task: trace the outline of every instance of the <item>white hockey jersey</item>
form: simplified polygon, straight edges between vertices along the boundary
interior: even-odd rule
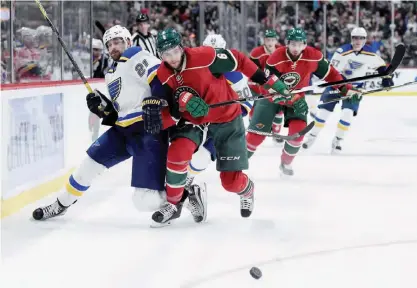
[[[384,61],[380,56],[373,52],[371,47],[367,45],[364,46],[360,52],[354,52],[351,44],[346,44],[341,47],[337,49],[332,58],[331,63],[344,77],[348,79],[375,73],[377,69],[381,67],[386,65]]]
[[[224,75],[228,82],[231,86],[234,91],[240,96],[238,97],[243,97],[247,98],[252,96],[250,89],[248,85],[248,80],[241,72],[235,71],[232,72],[226,72]],[[248,114],[252,108],[252,103],[248,101],[245,101],[240,103],[243,109],[244,108],[247,112],[244,116]]]
[[[142,100],[147,97],[152,96],[152,87],[156,72],[162,61],[140,47],[131,47],[124,51],[122,55],[118,61],[114,63],[105,76],[105,80],[108,88],[109,95],[114,107],[118,113],[118,119],[115,124],[119,126],[126,127],[142,120]]]

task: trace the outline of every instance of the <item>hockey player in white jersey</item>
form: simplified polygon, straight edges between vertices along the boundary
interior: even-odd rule
[[[211,161],[216,161],[216,151],[214,147],[213,139],[208,138],[193,155],[193,157],[188,166],[188,174],[186,182],[186,187],[189,187],[192,183],[195,176],[206,170]],[[228,82],[241,98],[242,97],[246,98],[252,96],[251,92],[248,85],[248,79],[240,72],[235,71],[231,72],[228,72],[224,74]],[[226,48],[226,42],[221,34],[209,34],[203,42],[203,46],[210,46],[214,48]],[[252,103],[248,101],[240,102],[242,111],[242,116],[245,116],[249,114],[252,108]]]
[[[351,44],[346,44],[336,50],[332,58],[331,63],[344,77],[348,79],[365,75],[368,73],[372,73],[385,71],[386,67],[386,63],[376,54],[372,50],[370,46],[365,45],[367,36],[365,29],[361,27],[357,27],[352,30],[351,35]],[[357,115],[362,96],[358,97],[353,97],[342,101],[342,114],[337,126],[336,134],[332,142],[332,153],[339,153],[342,149],[342,142],[352,123],[353,117]],[[319,133],[325,125],[326,121],[333,111],[337,103],[335,102],[324,104],[319,104],[322,102],[343,97],[339,94],[330,94],[334,89],[330,87],[325,90],[320,99],[317,111],[311,114],[315,121],[315,126],[309,134],[307,140],[303,144],[303,148],[308,149],[313,145]],[[389,87],[393,85],[392,77],[382,79],[382,87]],[[358,88],[362,88],[365,83],[352,83]]]
[[[161,206],[166,200],[164,187],[165,183],[168,142],[168,131],[163,131],[155,135],[145,133],[142,117],[147,117],[147,111],[142,111],[142,100],[147,97],[152,96],[164,98],[165,94],[161,84],[156,76],[156,71],[160,64],[160,60],[148,52],[137,46],[132,47],[131,33],[124,27],[116,25],[105,32],[103,39],[111,57],[115,61],[105,77],[110,99],[98,90],[87,95],[87,105],[90,111],[102,119],[102,124],[112,126],[88,148],[86,157],[70,177],[65,188],[53,204],[36,209],[33,213],[34,220],[42,220],[64,214],[69,206],[75,203],[89,188],[94,178],[115,165],[133,157],[132,166],[131,185],[134,189],[133,200],[134,204],[139,211],[153,211]],[[195,205],[199,205],[195,195],[188,199]],[[186,192],[180,208],[188,196]]]

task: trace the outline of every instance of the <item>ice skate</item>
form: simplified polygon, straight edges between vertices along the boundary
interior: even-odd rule
[[[335,137],[332,142],[332,149],[331,154],[340,154],[342,150],[341,143],[343,139],[338,137]]]
[[[243,194],[238,194],[240,197],[240,208],[241,216],[245,218],[250,217],[252,212],[254,208],[254,183],[250,179],[249,182],[250,187],[244,192],[241,193]]]
[[[302,146],[304,149],[308,149],[313,145],[315,141],[317,136],[313,134],[309,134],[307,139],[302,145]]]
[[[192,176],[188,175],[186,181],[185,185],[185,189],[189,190],[193,182],[194,178],[194,176]]]
[[[281,177],[284,178],[288,178],[294,175],[294,172],[292,168],[291,164],[285,164],[281,162],[280,169],[281,173]]]
[[[189,194],[188,199],[189,197],[189,201],[187,205],[187,209],[189,209],[192,215],[194,220],[196,223],[205,222],[207,217],[207,190],[206,183],[203,183],[202,187],[199,187],[201,186],[195,184],[191,186],[188,190]]]
[[[35,220],[44,220],[58,216],[61,216],[65,214],[68,207],[64,206],[60,203],[58,199],[55,202],[47,206],[38,208],[34,210],[32,215]]]
[[[176,205],[167,202],[163,204],[162,204],[159,210],[153,213],[152,218],[153,222],[150,226],[154,228],[163,227],[171,224],[171,221],[180,217],[182,209],[183,203],[184,202],[180,202]]]

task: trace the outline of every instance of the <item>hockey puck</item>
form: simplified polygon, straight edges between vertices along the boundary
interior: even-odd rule
[[[262,277],[262,273],[260,269],[256,267],[252,267],[250,270],[250,274],[253,278],[258,279],[260,279]]]

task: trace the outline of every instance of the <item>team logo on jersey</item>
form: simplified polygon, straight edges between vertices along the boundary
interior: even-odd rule
[[[113,105],[117,112],[118,110],[119,112],[119,106],[116,101],[119,96],[121,89],[122,82],[121,77],[119,77],[108,84],[108,89],[110,97],[113,103]]]
[[[301,76],[296,72],[288,72],[290,73],[283,74],[280,78],[280,80],[284,82],[289,89],[291,89],[297,86],[301,79]]]
[[[175,78],[179,85],[183,85],[183,79],[181,75],[182,74],[177,74],[175,77]]]
[[[197,91],[190,87],[186,86],[180,86],[175,90],[174,95],[175,99],[178,99],[181,94],[181,93],[186,92],[190,93],[193,96],[201,97],[200,96]]]
[[[348,63],[351,70],[355,70],[361,68],[363,65],[364,64],[356,61],[350,60],[348,60]]]

